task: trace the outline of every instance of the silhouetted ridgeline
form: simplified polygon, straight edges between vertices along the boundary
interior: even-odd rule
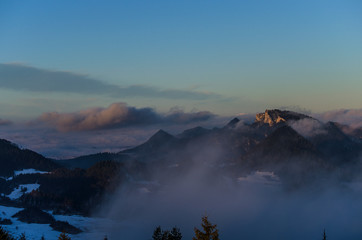
[[[32,151],[27,149],[21,149],[15,144],[3,139],[0,139],[0,166],[1,164],[0,172],[0,176],[8,177],[12,176],[14,170],[19,170],[33,168],[44,171],[51,171],[61,166],[56,162]]]

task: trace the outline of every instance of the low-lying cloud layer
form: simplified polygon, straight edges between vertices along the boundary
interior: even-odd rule
[[[306,118],[298,121],[291,122],[290,125],[293,129],[303,136],[309,138],[307,137],[312,137],[316,135],[322,134],[326,134],[327,132],[323,127],[322,123],[315,119]]]
[[[214,93],[175,89],[161,89],[154,87],[146,86],[142,85],[122,86],[106,83],[88,76],[64,71],[53,71],[27,66],[20,64],[0,64],[0,88],[19,91],[44,92],[49,93],[60,92],[88,94],[104,94],[113,97],[137,97],[160,98],[203,100],[217,98],[221,96]]]
[[[12,122],[8,120],[2,119],[0,117],[0,126],[8,125],[12,124]]]
[[[208,120],[215,116],[215,115],[210,112],[206,111],[193,112],[187,113],[181,110],[175,109],[166,114],[157,113],[153,108],[138,108],[129,106],[125,103],[114,103],[106,108],[93,108],[71,113],[61,113],[55,112],[45,113],[40,116],[39,120],[57,128],[61,132],[77,131],[98,130],[103,129],[120,128],[136,126],[147,126],[160,123],[167,124],[188,124],[188,123],[204,121]]]
[[[268,177],[270,173],[263,172],[264,177],[252,182],[253,173],[247,177],[242,174],[239,182],[232,178],[233,174],[221,171],[212,167],[225,153],[222,148],[216,149],[201,143],[191,147],[197,150],[192,157],[193,163],[186,172],[182,170],[182,174],[168,174],[168,170],[156,172],[153,179],[162,179],[158,181],[150,181],[130,182],[131,186],[121,185],[119,191],[110,201],[105,203],[99,214],[111,219],[119,224],[101,223],[110,239],[150,239],[155,228],[159,225],[164,229],[170,229],[174,226],[180,227],[184,239],[191,239],[194,235],[193,229],[200,226],[202,215],[208,215],[213,224],[217,224],[221,239],[236,240],[242,239],[257,240],[267,239],[271,240],[292,238],[300,240],[311,239],[321,239],[324,228],[329,239],[361,239],[360,220],[362,216],[362,207],[359,203],[362,198],[362,190],[360,182],[355,183],[358,187],[344,183],[338,184],[334,181],[326,182],[321,175],[320,184],[292,191],[285,191],[282,184]],[[186,154],[182,159],[189,159]],[[96,238],[89,239],[99,239],[101,235]]]
[[[362,109],[342,109],[340,110],[336,110],[330,111],[317,115],[317,116],[320,120],[327,121],[332,121],[348,125],[353,128],[357,128],[362,127]]]

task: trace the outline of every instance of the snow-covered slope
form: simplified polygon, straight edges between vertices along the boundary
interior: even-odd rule
[[[47,224],[32,224],[24,223],[11,216],[22,210],[22,208],[8,207],[0,205],[0,219],[9,219],[12,221],[12,225],[3,225],[3,228],[11,233],[13,236],[18,237],[24,232],[27,240],[39,240],[43,236],[48,240],[58,239],[60,232],[55,231]],[[114,227],[117,223],[110,220],[99,218],[92,218],[79,216],[75,215],[71,216],[53,215],[56,220],[69,222],[72,225],[84,231],[85,232],[75,235],[68,234],[72,240],[97,239],[103,239],[107,235],[107,231],[103,226],[110,226]]]
[[[38,184],[24,184],[20,185],[16,188],[13,191],[13,192],[6,196],[13,200],[20,198],[23,194],[29,193],[33,191],[34,190],[38,189],[41,186]]]

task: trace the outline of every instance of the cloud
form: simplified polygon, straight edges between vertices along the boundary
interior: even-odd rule
[[[323,121],[332,121],[348,125],[353,128],[358,128],[362,127],[362,109],[340,109],[342,110],[337,110],[325,112],[317,115],[317,117]]]
[[[200,111],[196,112],[186,113],[182,110],[180,109],[174,108],[170,110],[170,111],[165,117],[165,121],[171,123],[182,124],[186,124],[196,122],[206,121],[215,116],[215,115],[208,111]]]
[[[323,124],[317,120],[316,119],[312,119],[306,118],[296,121],[294,121],[288,124],[292,127],[292,128],[300,134],[305,137],[312,137],[316,135],[325,134],[328,132],[323,128]]]
[[[186,90],[172,89],[163,89],[142,85],[122,86],[106,83],[88,76],[64,71],[54,71],[37,68],[20,64],[0,64],[0,88],[22,91],[41,92],[77,93],[84,94],[104,94],[116,97],[137,97],[160,98],[203,100],[215,98],[220,98],[221,96],[215,93]]]
[[[147,126],[159,123],[170,124],[187,124],[193,122],[207,121],[216,115],[206,111],[186,113],[181,110],[172,110],[167,114],[157,113],[153,108],[137,108],[129,106],[125,103],[114,103],[106,108],[93,108],[71,113],[65,113],[51,112],[42,114],[38,120],[49,124],[55,127],[60,131],[64,132],[75,131],[83,131],[94,130],[129,127],[136,126]]]
[[[5,120],[0,118],[0,126],[8,125],[12,124],[12,122],[8,120]]]

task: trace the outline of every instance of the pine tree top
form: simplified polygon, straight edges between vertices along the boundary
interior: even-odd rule
[[[204,216],[202,219],[202,223],[201,225],[203,229],[203,231],[202,231],[195,227],[194,232],[195,230],[195,237],[193,237],[193,240],[219,240],[219,235],[217,227],[217,226],[215,223],[214,225],[209,222],[208,217],[209,216]]]

